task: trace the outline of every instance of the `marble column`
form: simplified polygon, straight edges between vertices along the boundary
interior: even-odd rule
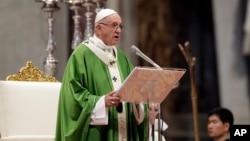
[[[249,86],[247,82],[247,74],[245,61],[243,60],[242,47],[242,21],[240,13],[242,9],[240,6],[241,1],[237,0],[213,0],[214,18],[215,32],[216,42],[218,69],[219,78],[220,94],[220,98],[221,106],[228,108],[232,111],[235,117],[235,124],[250,124],[250,113],[249,96],[247,91]]]

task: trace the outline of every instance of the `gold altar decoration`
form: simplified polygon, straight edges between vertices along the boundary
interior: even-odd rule
[[[39,68],[35,67],[31,61],[27,61],[29,62],[26,62],[26,66],[21,68],[22,69],[20,69],[18,74],[9,75],[6,79],[8,81],[30,81],[47,82],[57,82],[56,78],[52,76],[48,76],[43,73]]]

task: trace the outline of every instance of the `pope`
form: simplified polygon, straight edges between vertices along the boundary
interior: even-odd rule
[[[143,141],[147,140],[147,118],[146,107],[141,103],[134,104],[121,101],[120,97],[116,95],[116,92],[133,69],[133,65],[123,51],[116,47],[119,41],[123,27],[120,15],[115,11],[111,9],[103,9],[95,16],[95,22],[94,35],[89,39],[84,41],[80,44],[75,49],[69,58],[66,66],[62,82],[59,101],[57,117],[57,121],[55,139],[57,141]]]

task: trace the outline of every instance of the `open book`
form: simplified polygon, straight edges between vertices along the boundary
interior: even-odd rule
[[[161,103],[175,86],[177,85],[179,81],[185,73],[187,69],[171,68],[164,68],[160,69],[147,67],[135,67],[128,77],[127,78],[123,83],[119,90],[117,91],[117,95],[120,96],[122,101],[131,102],[131,103],[140,102],[145,102],[143,103],[150,102]]]

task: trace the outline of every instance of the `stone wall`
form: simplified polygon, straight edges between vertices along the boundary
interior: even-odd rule
[[[43,71],[43,62],[48,53],[45,50],[46,43],[48,32],[48,25],[46,19],[48,15],[46,12],[41,12],[42,3],[35,2],[35,0],[1,0],[0,3],[0,30],[1,28],[0,37],[0,79],[3,80],[9,75],[18,73],[18,70],[25,65],[27,61],[32,61],[34,65]],[[55,22],[54,31],[56,43],[56,49],[54,53],[55,58],[59,61],[58,67],[58,71],[56,75],[57,79],[61,80],[64,68],[66,63],[67,57],[67,17],[67,12],[65,4],[59,4],[61,10],[54,13]]]

